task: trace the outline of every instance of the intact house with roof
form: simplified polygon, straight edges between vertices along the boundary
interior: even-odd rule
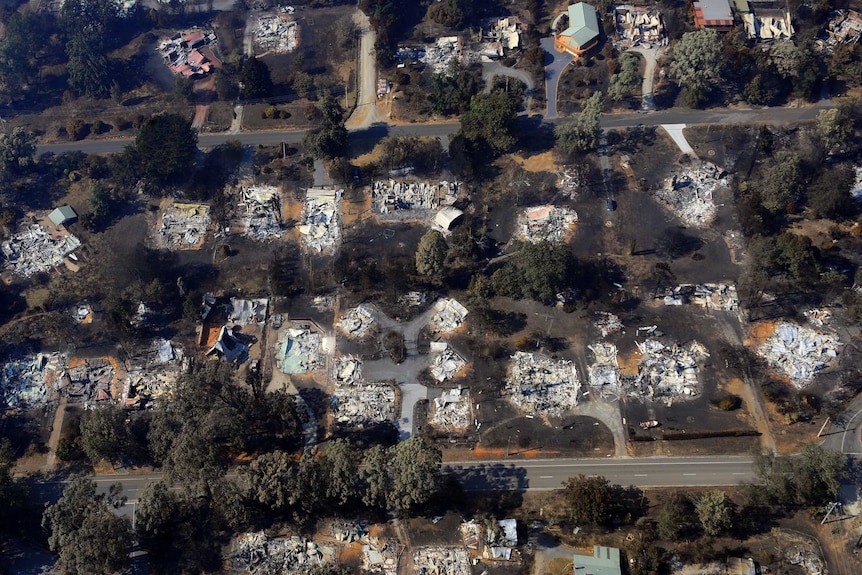
[[[620,559],[620,550],[616,548],[594,545],[592,556],[575,553],[573,556],[573,572],[577,575],[622,575],[622,569]]]
[[[47,217],[56,228],[64,227],[68,224],[73,223],[78,220],[78,215],[74,209],[68,205],[61,206],[52,211]]]
[[[693,3],[694,13],[694,22],[696,27],[701,28],[711,28],[720,31],[730,31],[734,24],[733,14],[728,0],[701,0]]]
[[[600,32],[595,8],[583,2],[579,2],[568,7],[569,28],[554,36],[554,47],[556,51],[569,53],[576,58],[578,58],[597,45]]]

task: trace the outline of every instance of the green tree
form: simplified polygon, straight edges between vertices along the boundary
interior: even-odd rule
[[[854,131],[854,120],[850,115],[848,108],[839,106],[835,108],[820,110],[817,116],[815,129],[823,143],[826,153],[830,155],[843,151]]]
[[[131,440],[128,428],[126,424],[126,413],[118,407],[113,405],[109,405],[85,411],[81,419],[80,427],[82,447],[89,460],[95,465],[104,460],[114,464],[119,462],[126,453],[130,446]]]
[[[291,487],[295,473],[296,464],[290,454],[282,451],[274,451],[258,456],[244,471],[244,475],[248,484],[247,494],[249,499],[276,513],[284,513],[289,509],[291,498]]]
[[[594,92],[586,101],[581,112],[575,121],[560,125],[555,128],[556,147],[562,151],[569,154],[593,150],[597,147],[601,128],[599,122],[603,107],[603,101],[601,92]]]
[[[7,535],[12,533],[14,529],[26,515],[29,494],[26,488],[20,481],[16,481],[13,474],[14,460],[11,443],[8,438],[2,438],[0,442],[0,535]]]
[[[390,488],[387,498],[390,507],[404,513],[416,512],[429,503],[438,492],[441,482],[441,470],[442,453],[439,448],[418,436],[414,436],[407,440],[400,442],[391,449]]]
[[[338,101],[330,96],[325,96],[319,107],[322,117],[322,126],[318,129],[307,132],[303,139],[303,146],[310,155],[316,158],[332,159],[343,155],[347,144],[348,133],[344,121],[344,112]]]
[[[676,541],[680,536],[684,530],[689,520],[687,503],[684,498],[677,493],[673,493],[661,502],[657,517],[657,531],[660,538],[666,541]]]
[[[433,75],[431,80],[431,90],[428,96],[432,111],[438,114],[446,115],[463,113],[470,109],[471,101],[474,96],[480,92],[480,77],[476,70],[463,66],[458,59],[453,59],[449,64],[447,70]]]
[[[7,172],[15,174],[20,173],[29,168],[34,164],[34,156],[36,151],[35,134],[20,127],[16,127],[9,133],[0,134],[0,161],[4,170]]]
[[[87,478],[76,478],[67,486],[58,502],[45,508],[42,521],[43,527],[49,531],[48,545],[50,549],[58,554],[64,573],[87,575],[111,574],[128,566],[128,545],[131,538],[131,530],[128,520],[117,516],[109,509],[104,497],[96,494],[96,484]]]
[[[846,467],[846,455],[825,449],[815,444],[807,444],[801,453],[801,466],[793,466],[797,471],[797,482],[801,500],[810,505],[822,505],[838,499],[841,485],[841,480],[847,476]]]
[[[358,495],[359,460],[355,449],[346,440],[338,439],[328,444],[325,452],[323,462],[324,471],[327,475],[326,486],[326,496],[332,508],[336,510],[345,509],[355,502]]]
[[[174,114],[158,114],[146,120],[136,136],[135,149],[139,171],[142,176],[158,184],[162,185],[182,180],[190,174],[193,166],[197,143],[197,134],[192,128],[190,122],[181,116]]]
[[[244,65],[241,77],[242,89],[242,97],[245,99],[263,99],[272,96],[274,88],[269,68],[266,63],[253,56],[248,59]]]
[[[491,276],[493,291],[497,294],[517,299],[527,298],[546,303],[555,301],[556,295],[569,287],[569,278],[574,268],[574,263],[569,252],[564,244],[519,242],[515,244],[516,251],[513,258]]]
[[[172,92],[173,97],[178,101],[185,103],[194,103],[194,81],[190,78],[178,75],[174,77]]]
[[[69,85],[74,93],[79,96],[85,95],[94,98],[103,98],[109,95],[110,82],[111,78],[110,65],[103,38],[99,33],[94,32],[86,33],[81,32],[71,37],[66,46],[68,58],[67,68],[69,76]]]
[[[703,529],[706,534],[712,536],[716,536],[724,532],[732,526],[733,510],[733,505],[725,492],[718,490],[711,490],[694,499],[695,511]]]
[[[710,83],[719,77],[723,56],[723,44],[719,33],[713,29],[705,28],[697,31],[685,33],[680,40],[673,48],[673,60],[670,67],[671,75],[690,93],[690,103],[699,106],[705,100]]]
[[[496,156],[509,150],[517,142],[514,134],[517,117],[517,107],[504,91],[494,91],[489,94],[478,94],[472,98],[469,110],[462,114],[461,121],[460,134],[469,142],[479,150],[486,149]]]
[[[819,216],[839,220],[845,220],[853,218],[859,212],[859,207],[850,194],[850,190],[855,180],[855,170],[849,165],[844,164],[826,168],[807,189],[807,203]]]
[[[384,447],[375,445],[365,451],[363,463],[360,469],[360,478],[362,485],[363,503],[370,508],[385,509],[389,492],[389,479],[388,472],[390,464],[389,455]]]
[[[636,54],[629,52],[624,52],[619,59],[620,69],[612,76],[608,92],[608,94],[613,101],[619,101],[629,96],[641,86],[642,79],[639,68],[640,66],[640,59]]]
[[[223,67],[216,70],[215,75],[215,87],[218,98],[223,101],[234,101],[239,95],[239,87],[234,75],[228,71]]]
[[[439,279],[444,269],[444,265],[447,252],[447,244],[445,239],[439,231],[433,230],[429,230],[420,240],[416,254],[416,268],[419,274],[436,280]]]
[[[574,522],[597,524],[603,524],[609,521],[612,515],[614,491],[606,478],[597,476],[588,477],[581,474],[576,477],[569,478],[563,485],[564,496],[568,505],[570,517]]]
[[[39,12],[27,10],[20,10],[13,13],[5,23],[5,37],[0,43],[0,79],[4,93],[10,97],[20,96],[24,86],[30,84],[36,73],[37,59],[43,47],[42,43],[34,41],[35,38],[44,38],[48,32],[45,20],[45,15]]]
[[[792,152],[782,150],[777,153],[764,171],[759,181],[759,189],[761,196],[761,202],[764,208],[773,213],[784,212],[788,210],[788,206],[797,202],[802,189],[802,174],[798,155]]]

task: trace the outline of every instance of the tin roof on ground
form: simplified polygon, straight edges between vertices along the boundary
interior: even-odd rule
[[[51,222],[56,226],[61,226],[71,220],[75,219],[79,216],[71,206],[65,205],[57,208],[50,213],[48,217]]]
[[[572,39],[580,47],[584,47],[599,35],[599,27],[595,8],[592,6],[583,2],[579,2],[568,7],[569,26],[561,35]]]
[[[616,548],[595,545],[592,556],[577,554],[573,555],[574,572],[580,575],[621,575],[620,550]]]

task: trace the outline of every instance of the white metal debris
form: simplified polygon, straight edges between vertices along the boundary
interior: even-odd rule
[[[276,366],[282,373],[291,374],[299,374],[317,370],[325,367],[325,357],[323,353],[323,339],[320,333],[313,331],[308,327],[300,327],[280,330],[275,354]]]
[[[199,249],[203,243],[210,224],[210,206],[203,204],[173,203],[166,207],[162,217],[159,233],[163,246],[171,250]]]
[[[431,342],[431,356],[430,371],[432,376],[439,382],[443,382],[456,376],[468,364],[465,360],[445,342]]]
[[[814,44],[815,50],[828,54],[831,54],[837,44],[857,44],[862,36],[862,15],[853,10],[837,10],[829,14],[829,20],[825,31],[827,36],[816,39]]]
[[[421,547],[414,550],[413,558],[416,575],[472,575],[469,557],[466,548],[462,547]]]
[[[358,540],[362,545],[362,559],[363,567],[366,571],[381,572],[385,575],[397,575],[399,549],[397,543],[387,540],[381,540],[377,537],[366,535]]]
[[[580,189],[585,181],[585,174],[583,168],[575,166],[568,166],[563,168],[560,174],[560,178],[558,186],[561,192],[568,198],[574,200],[578,198]]]
[[[552,242],[565,241],[571,233],[574,225],[578,220],[577,212],[568,208],[548,205],[526,208],[518,218],[518,235],[521,239],[534,243],[545,241]]]
[[[702,162],[686,168],[666,179],[663,186],[655,194],[660,204],[681,219],[685,224],[696,227],[701,227],[709,225],[715,217],[717,209],[713,199],[714,192],[721,186],[728,186],[728,179],[722,176],[722,170],[710,162]]]
[[[341,241],[340,214],[340,201],[343,190],[337,190],[333,188],[308,188],[304,205],[303,204],[302,223],[299,229],[306,250],[322,254],[331,254],[335,252]]]
[[[445,391],[441,396],[434,399],[429,421],[431,425],[448,429],[467,429],[473,421],[469,391],[460,387]]]
[[[446,298],[442,298],[434,304],[434,313],[431,318],[429,326],[432,331],[446,333],[454,331],[460,327],[468,313],[467,309],[454,299]]]
[[[276,53],[289,53],[297,48],[297,40],[298,24],[288,15],[283,13],[276,15],[269,14],[259,16],[253,33],[254,45],[262,51]]]
[[[634,397],[665,401],[670,405],[674,399],[694,397],[700,393],[700,386],[697,375],[698,364],[709,355],[705,347],[694,339],[686,345],[666,345],[655,339],[648,339],[641,343],[635,342],[641,354],[638,373],[635,377],[621,379],[629,394]]]
[[[336,386],[347,386],[356,385],[362,382],[362,362],[360,359],[350,356],[336,359],[333,365],[332,373]]]
[[[387,421],[391,421],[397,417],[395,388],[388,384],[368,382],[351,386],[337,386],[331,398],[333,416],[338,423],[354,426],[360,426]]]
[[[398,305],[409,307],[418,307],[424,305],[426,300],[426,294],[423,292],[411,291],[399,296],[397,300]]]
[[[476,550],[480,549],[484,543],[484,527],[474,519],[462,523],[459,528],[464,545],[468,548]]]
[[[857,166],[855,169],[855,179],[850,191],[851,196],[858,201],[862,200],[862,166]]]
[[[0,411],[8,409],[20,409],[43,406],[50,401],[50,394],[58,384],[58,378],[66,366],[66,357],[58,353],[39,353],[34,356],[22,357],[8,360],[0,369]]]
[[[619,367],[617,359],[617,347],[613,344],[601,342],[586,346],[593,353],[594,361],[589,365],[588,370],[589,379],[588,382],[590,386],[600,388],[603,393],[615,394],[618,392],[619,374]]]
[[[390,219],[414,219],[418,218],[429,219],[432,211],[443,205],[451,205],[457,200],[460,188],[460,182],[441,181],[436,183],[424,182],[406,182],[391,179],[387,181],[374,181],[372,185],[372,200],[375,212]]]
[[[339,320],[338,327],[349,337],[353,339],[361,339],[368,335],[374,326],[375,322],[373,311],[368,307],[364,305],[360,305],[351,310]]]
[[[190,362],[184,356],[182,349],[175,347],[171,341],[158,339],[143,353],[128,359],[127,377],[125,383],[122,398],[123,403],[127,406],[134,406],[148,407],[171,395],[179,375],[188,369]]]
[[[788,322],[781,322],[757,351],[772,366],[789,377],[792,383],[798,388],[802,388],[809,384],[817,373],[831,364],[837,356],[841,345],[837,337],[831,334],[817,332],[809,328]]]
[[[267,316],[268,299],[264,298],[248,300],[235,298],[231,298],[228,316],[229,321],[235,325],[243,326],[251,324],[264,324]]]
[[[274,186],[249,186],[240,188],[240,195],[238,206],[241,211],[241,225],[243,235],[261,241],[269,240],[278,236],[282,233],[283,229],[281,214],[281,196],[278,188]]]
[[[577,406],[581,384],[574,363],[567,360],[555,361],[542,355],[520,352],[516,352],[511,358],[505,389],[505,393],[509,400],[528,414],[552,416],[557,416]]]
[[[281,575],[299,575],[307,572],[311,567],[332,562],[334,557],[334,550],[298,536],[282,539],[267,538],[264,531],[238,535],[234,541],[230,555],[232,566],[236,569],[254,575],[269,575],[277,573]]]
[[[602,337],[605,338],[609,335],[621,331],[624,326],[617,315],[611,313],[598,311],[596,314],[597,318],[594,322],[594,326],[600,331]]]
[[[430,66],[434,73],[441,73],[446,72],[451,61],[460,58],[462,53],[461,39],[457,36],[452,36],[438,38],[434,44],[426,46],[425,50],[419,52],[419,60],[428,66]]]
[[[762,10],[758,9],[756,13],[752,12],[742,14],[743,23],[746,33],[750,39],[772,40],[777,39],[789,39],[794,35],[795,30],[792,24],[791,15],[789,10],[781,9],[766,9]]]
[[[625,5],[615,7],[615,17],[618,33],[621,39],[620,46],[636,46],[642,43],[661,43],[666,37],[665,31],[660,12],[648,7],[637,7]]]
[[[62,263],[65,257],[71,255],[81,244],[80,240],[73,235],[62,232],[51,233],[38,224],[33,224],[23,231],[4,241],[0,245],[4,258],[4,269],[16,275],[24,277],[30,277],[36,274],[46,272]]]
[[[802,313],[807,319],[809,323],[817,327],[823,327],[831,323],[832,315],[831,309],[826,307],[822,308],[813,308]]]
[[[736,286],[732,284],[714,283],[704,284],[682,284],[670,290],[660,297],[665,305],[672,306],[692,303],[700,306],[710,311],[735,311],[739,309],[739,301]]]
[[[215,65],[215,57],[211,47],[217,43],[217,35],[211,30],[192,29],[185,32],[181,32],[170,38],[161,38],[157,50],[162,56],[165,63],[173,73],[188,77],[207,74],[212,71]]]

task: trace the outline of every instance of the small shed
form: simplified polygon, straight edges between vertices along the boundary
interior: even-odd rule
[[[463,215],[462,211],[451,206],[445,206],[437,213],[434,219],[434,225],[447,232],[451,230],[453,226],[458,223]]]
[[[55,227],[60,227],[77,221],[78,215],[72,207],[68,205],[65,205],[57,208],[50,213],[48,217]]]

